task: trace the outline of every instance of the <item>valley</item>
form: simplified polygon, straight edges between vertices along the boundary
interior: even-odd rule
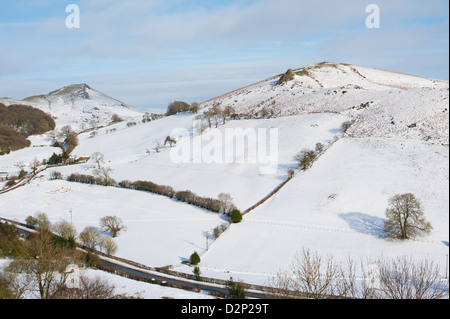
[[[0,195],[0,216],[21,222],[37,212],[45,212],[52,222],[71,219],[79,233],[87,226],[97,227],[100,217],[116,214],[129,228],[114,240],[118,246],[117,256],[153,267],[169,266],[175,271],[192,274],[192,267],[186,264],[194,250],[202,257],[199,266],[203,276],[227,280],[232,277],[250,284],[264,285],[281,270],[286,270],[296,255],[304,248],[332,255],[342,263],[349,257],[358,261],[382,257],[391,258],[407,255],[418,261],[428,259],[439,265],[443,277],[447,276],[449,232],[449,159],[448,82],[346,64],[324,62],[293,70],[295,78],[277,86],[279,75],[199,104],[196,115],[189,112],[166,116],[144,123],[142,119],[146,111],[133,108],[85,85],[69,86],[43,96],[21,100],[54,116],[57,129],[70,124],[78,134],[78,145],[72,152],[73,158],[90,157],[97,152],[103,155],[102,167],[109,168],[114,184],[110,186],[81,184],[65,180],[73,173],[94,175],[97,164],[91,159],[85,163],[49,167],[24,186]],[[386,238],[382,230],[389,198],[401,193],[413,193],[422,203],[425,215],[433,227],[431,235],[403,241]],[[121,181],[147,181],[172,187],[176,191],[190,191],[199,196],[215,199],[221,194],[229,194],[234,205],[242,212],[254,205],[283,183],[291,173],[292,178],[268,200],[245,215],[241,223],[230,223],[227,214],[214,212],[166,196],[119,187]],[[27,166],[36,158],[40,163],[59,151],[48,135],[30,136],[31,146],[0,157],[0,171],[14,175],[18,173],[17,163]],[[265,164],[255,160],[259,145],[250,142],[248,132],[267,132],[277,131],[276,143],[265,150],[276,157],[275,170],[266,174],[261,169]],[[204,146],[202,151],[211,158],[218,154],[229,161],[198,160],[196,152],[190,152],[181,163],[172,159],[196,143]],[[302,170],[294,157],[302,151],[315,149],[319,143],[323,148],[310,168]],[[206,114],[216,106],[233,108],[234,113],[208,127]],[[243,141],[243,152],[230,154],[239,138]],[[228,227],[219,237],[214,239],[213,230],[220,225]],[[176,145],[163,145],[166,137],[175,137]],[[114,113],[123,118],[121,122],[109,123]],[[225,138],[227,130],[235,130],[234,140]],[[51,180],[54,171],[61,173],[62,179]],[[196,130],[195,121],[205,124],[202,131]],[[101,126],[86,131],[92,121]],[[5,106],[18,101],[0,99]],[[342,126],[350,122],[348,129]],[[1,181],[0,188],[7,186]]]

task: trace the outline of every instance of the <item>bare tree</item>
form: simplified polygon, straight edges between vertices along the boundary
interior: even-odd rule
[[[29,289],[32,293],[36,293],[39,298],[44,299],[51,299],[65,283],[67,276],[65,272],[68,265],[75,263],[80,260],[76,250],[67,248],[63,246],[54,244],[49,233],[42,232],[31,236],[30,240],[22,242],[22,253],[9,264],[7,268],[7,272],[19,273],[24,276],[29,284]]]
[[[48,217],[45,213],[41,212],[37,212],[32,216],[28,216],[25,221],[26,221],[27,225],[28,226],[32,228],[37,229],[42,232],[48,232],[50,231],[52,226],[50,221]]]
[[[218,199],[220,202],[221,207],[220,211],[227,214],[229,213],[236,208],[232,201],[233,201],[233,199],[230,194],[226,193],[221,193],[218,195]]]
[[[80,276],[79,283],[79,287],[74,289],[74,288],[71,289],[64,286],[59,290],[58,294],[54,295],[55,299],[92,299],[110,299],[114,298],[114,286],[111,285],[108,280],[98,277],[92,278],[84,276]]]
[[[97,164],[97,168],[100,169],[101,167],[101,163],[104,163],[104,156],[103,154],[99,152],[96,152],[91,155],[91,160],[95,162]]]
[[[334,263],[331,255],[327,256],[325,260],[316,252],[312,252],[308,249],[303,249],[301,256],[296,256],[292,265],[292,268],[295,279],[292,283],[294,290],[305,292],[307,297],[312,298],[318,298],[332,293],[332,287],[333,279],[338,275],[338,270]]]
[[[325,146],[321,143],[316,143],[315,147],[315,151],[319,154],[323,152],[325,148]]]
[[[365,262],[361,261],[361,280],[356,279],[356,264],[349,256],[346,263],[336,263],[330,255],[324,260],[316,253],[312,253],[308,250],[303,249],[301,256],[297,255],[288,271],[281,271],[271,278],[267,284],[268,292],[282,298],[336,298],[343,297],[371,299],[437,299],[448,298],[449,291],[448,280],[441,277],[439,267],[426,259],[416,263],[411,257],[404,256],[389,260],[384,258],[374,259],[369,259]]]
[[[100,245],[101,241],[101,235],[98,229],[94,227],[90,226],[88,226],[79,234],[79,238],[83,244],[85,246],[89,249],[94,250]]]
[[[74,132],[71,126],[69,125],[67,125],[63,127],[62,126],[61,131],[62,137],[67,138],[70,134],[74,133]]]
[[[440,299],[448,297],[448,280],[441,280],[439,267],[432,262],[425,260],[415,263],[411,257],[403,256],[389,261],[381,259],[377,262],[379,269],[379,274],[380,287],[375,294],[377,298],[390,299]]]
[[[99,223],[102,230],[106,231],[111,233],[113,237],[117,237],[118,236],[119,232],[124,231],[128,228],[123,224],[123,220],[116,216],[106,216],[101,218]]]
[[[85,131],[86,129],[86,123],[83,122],[81,123],[79,129],[80,127],[80,131]]]
[[[155,150],[158,154],[160,151],[160,149],[162,145],[160,141],[157,139],[155,139]]]
[[[96,177],[98,183],[103,185],[108,186],[112,185],[116,182],[115,181],[111,176],[111,174],[114,170],[112,168],[106,167],[102,167],[99,169],[95,169],[93,172]]]
[[[176,144],[177,143],[175,138],[171,137],[172,136],[167,136],[165,140],[164,145],[169,144],[171,148],[174,144]]]
[[[213,113],[210,111],[205,111],[203,114],[203,115],[207,122],[210,129],[212,128],[212,123],[211,121],[213,117]]]
[[[41,164],[37,158],[36,158],[30,163],[29,167],[31,170],[33,175],[35,175],[40,165]]]
[[[201,120],[197,120],[196,124],[195,125],[195,131],[197,135],[201,135],[205,132],[206,128],[206,123],[205,123]]]
[[[99,124],[97,120],[93,119],[89,122],[89,123],[92,129],[96,129],[98,127],[98,123]]]
[[[49,132],[48,131],[47,136],[52,139],[52,144],[56,144],[54,143],[58,142],[58,138],[60,135],[60,133],[56,130],[54,130]]]
[[[288,271],[280,271],[268,281],[268,291],[283,298],[308,298],[315,299],[322,298],[354,296],[357,294],[356,279],[356,268],[352,259],[348,257],[346,265],[336,263],[332,255],[328,255],[325,259],[316,252],[312,252],[308,249],[303,249],[300,255],[296,254]]]
[[[293,157],[297,162],[298,160],[298,165],[302,170],[306,170],[310,168],[313,164],[317,157],[317,155],[315,151],[309,150],[304,150],[302,151]]]
[[[261,112],[259,112],[262,118],[264,119],[269,115],[269,111],[267,107],[263,107],[260,111]]]
[[[197,114],[199,110],[200,105],[199,104],[198,102],[194,102],[192,103],[191,104],[190,110],[193,114]]]
[[[19,178],[21,178],[27,175],[27,172],[25,170],[26,165],[22,162],[20,162],[16,164],[13,165],[19,169]]]
[[[303,249],[301,255],[296,255],[288,271],[280,272],[273,278],[269,281],[269,286],[276,288],[277,293],[281,293],[283,297],[296,298],[308,298],[317,299],[333,293],[333,282],[339,273],[338,267],[334,264],[332,256],[328,256],[325,260],[316,253],[312,253],[309,249]]]
[[[413,238],[419,235],[427,235],[431,233],[432,227],[430,223],[425,220],[422,207],[420,202],[412,193],[407,193],[405,194],[398,194],[389,199],[389,206],[386,211],[387,220],[384,225],[384,230],[387,236],[391,238],[406,239]]]
[[[104,252],[107,256],[111,256],[115,254],[117,252],[118,248],[117,244],[116,243],[111,237],[107,236],[102,236],[100,244],[100,246]]]
[[[220,118],[222,117],[224,113],[220,104],[215,102],[213,105],[213,106],[210,111],[211,115],[215,122],[215,128],[217,128],[218,127]]]
[[[30,283],[22,276],[16,273],[8,271],[0,271],[0,299],[22,299],[24,295],[30,288]]]
[[[106,280],[96,276],[93,280],[87,277],[83,276],[80,279],[80,287],[77,293],[78,299],[109,299],[113,297],[114,287]]]
[[[75,228],[72,224],[65,220],[61,220],[53,225],[52,227],[52,231],[56,234],[64,239],[68,240],[72,238],[75,239],[77,235],[77,232]]]

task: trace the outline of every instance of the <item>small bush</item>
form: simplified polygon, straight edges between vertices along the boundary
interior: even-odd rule
[[[201,281],[201,272],[199,267],[197,266],[195,266],[193,272],[193,273],[195,276],[197,281]]]
[[[245,284],[243,283],[234,281],[232,277],[230,277],[226,284],[226,288],[228,289],[227,299],[246,299],[246,291]]]
[[[113,114],[111,118],[111,122],[114,123],[118,123],[123,121],[122,117],[121,119],[119,115],[115,114]]]
[[[32,216],[28,216],[25,220],[26,224],[27,227],[31,229],[33,229],[37,228],[38,224],[38,223],[37,219]]]
[[[197,252],[194,252],[190,257],[190,263],[193,265],[195,265],[199,264],[201,260],[200,257]]]
[[[306,170],[310,168],[313,164],[317,157],[317,153],[315,151],[309,150],[304,150],[298,154],[293,158],[298,161],[298,165],[302,170]]]
[[[5,187],[11,187],[15,185],[16,183],[17,177],[13,177],[15,178],[11,178],[6,182]]]
[[[232,211],[231,215],[231,219],[232,223],[237,223],[241,222],[243,217],[242,216],[241,212],[238,210],[236,209]]]
[[[100,262],[100,258],[95,254],[88,251],[85,257],[85,263],[86,267],[94,268],[98,266]]]
[[[52,171],[50,174],[50,180],[61,180],[62,178],[62,174],[60,172],[56,171]]]
[[[170,103],[168,107],[166,115],[168,116],[183,112],[187,112],[191,110],[191,106],[187,103],[182,101],[175,101],[171,103]]]
[[[348,121],[344,122],[341,126],[341,130],[345,133],[347,132],[349,128],[353,125],[353,121]]]
[[[295,75],[293,70],[292,69],[288,69],[288,71],[280,77],[280,78],[277,83],[277,85],[281,85],[293,80]]]
[[[55,153],[53,153],[53,154],[49,159],[48,161],[49,165],[55,165],[59,164],[63,162],[63,158],[62,155],[58,155]]]
[[[216,239],[220,237],[220,236],[228,227],[227,225],[221,224],[223,225],[216,226],[213,231],[214,240],[215,239]]]
[[[77,182],[87,184],[96,184],[96,179],[94,176],[90,175],[86,175],[74,173],[67,178],[67,181],[73,182]]]

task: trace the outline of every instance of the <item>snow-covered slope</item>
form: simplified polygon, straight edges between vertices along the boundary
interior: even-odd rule
[[[173,263],[176,269],[192,273],[192,269],[179,265],[194,249],[202,255],[201,270],[203,275],[227,279],[231,276],[264,285],[267,277],[288,266],[296,252],[304,247],[316,250],[321,254],[331,253],[341,260],[349,256],[356,259],[369,257],[411,255],[416,259],[430,258],[445,269],[449,238],[449,159],[448,82],[344,64],[322,63],[296,70],[294,79],[283,85],[276,85],[279,75],[202,103],[200,114],[216,102],[233,106],[237,113],[256,115],[265,107],[270,115],[265,119],[252,118],[228,121],[199,135],[194,126],[195,114],[180,114],[133,126],[124,122],[99,129],[96,136],[86,133],[79,134],[79,145],[72,153],[76,156],[89,156],[95,152],[104,153],[104,165],[113,169],[112,175],[115,180],[147,180],[179,190],[190,190],[201,196],[216,197],[220,193],[230,193],[239,209],[244,210],[257,202],[286,180],[288,169],[296,170],[295,177],[269,200],[245,216],[242,223],[233,225],[206,249],[205,234],[224,221],[221,216],[159,196],[111,187],[89,186],[49,180],[49,169],[41,178],[22,188],[0,196],[5,217],[21,220],[39,210],[46,212],[52,221],[68,218],[68,210],[73,207],[74,220],[78,228],[97,225],[99,217],[114,213],[127,221],[130,230],[115,240],[119,243],[119,255],[152,266]],[[260,165],[249,161],[226,163],[195,161],[192,153],[185,162],[174,162],[172,155],[181,152],[184,147],[201,143],[203,155],[209,155],[212,149],[226,149],[234,142],[226,138],[227,130],[256,131],[278,129],[278,170],[272,174],[261,174]],[[411,191],[423,204],[425,217],[434,226],[431,235],[408,241],[392,241],[383,237],[382,228],[389,197]],[[314,149],[316,143],[322,143],[326,150],[308,171],[299,171],[293,156],[303,149]],[[31,148],[23,152],[14,152],[0,159],[0,168],[15,170],[13,164],[40,155]],[[93,174],[96,163],[89,163],[53,168],[66,176],[72,173]],[[166,136],[175,136],[177,131],[185,131],[185,135],[179,138],[175,147],[163,146],[156,152],[156,140],[163,144]],[[341,124],[350,120],[355,121],[345,135],[341,128]],[[254,152],[256,146],[249,144],[245,146],[246,155]],[[43,155],[52,153],[53,149],[47,147],[40,149]]]
[[[88,128],[90,123],[93,120],[102,125],[110,122],[112,114],[116,114],[125,119],[144,115],[144,111],[140,110],[108,96],[92,88],[86,84],[74,84],[62,88],[44,95],[28,97],[22,100],[16,100],[8,98],[0,99],[0,103],[7,105],[16,104],[26,104],[40,109],[52,115],[58,127],[69,124],[73,126],[74,129],[78,129],[81,123],[85,123]]]
[[[304,113],[319,112],[340,113],[351,117],[356,121],[348,133],[353,137],[389,137],[413,139],[422,139],[447,144],[449,140],[449,120],[448,116],[449,92],[449,82],[393,72],[339,63],[319,63],[295,70],[295,79],[282,85],[276,85],[280,76],[276,76],[205,102],[200,105],[204,110],[219,102],[224,106],[231,106],[239,113],[258,115],[265,108],[272,117],[284,116]]]
[[[263,284],[265,275],[273,274],[289,265],[295,255],[305,248],[317,251],[322,255],[332,254],[338,261],[344,261],[349,256],[357,261],[384,256],[391,259],[405,254],[419,260],[429,259],[439,265],[444,276],[447,258],[449,237],[449,158],[448,147],[428,144],[424,142],[389,139],[362,139],[344,138],[335,143],[308,171],[298,172],[294,178],[269,201],[245,216],[242,224],[234,225],[212,245],[210,250],[202,256],[202,266],[209,271],[209,275],[228,277],[228,271]],[[388,240],[383,234],[383,226],[389,198],[398,193],[413,193],[422,202],[425,216],[434,228],[430,236],[404,241]]]
[[[286,179],[288,169],[295,169],[296,165],[293,156],[305,148],[314,149],[316,143],[321,143],[327,146],[336,138],[342,136],[341,124],[350,118],[335,114],[307,114],[263,120],[254,119],[229,121],[216,129],[208,130],[202,135],[196,135],[193,126],[195,115],[180,114],[147,123],[129,127],[122,123],[99,130],[98,136],[91,138],[89,133],[84,133],[79,136],[80,144],[72,153],[77,156],[89,156],[95,152],[104,154],[106,165],[114,169],[113,176],[117,181],[126,180],[147,180],[163,185],[169,185],[178,190],[191,190],[199,195],[216,198],[219,193],[230,193],[234,199],[235,204],[243,211],[254,204],[275,188]],[[238,154],[235,147],[233,154],[227,154],[226,150],[232,148],[234,140],[226,133],[230,131],[244,137],[246,131],[256,133],[261,129],[269,140],[270,129],[277,129],[278,145],[267,148],[267,154],[272,151],[276,156],[275,170],[269,174],[262,174],[261,170],[268,166],[259,160],[251,161],[248,157],[258,152],[258,144],[245,145],[244,153],[239,164],[236,158],[231,158],[231,163],[226,163],[226,156]],[[158,154],[155,149],[157,139],[163,144],[166,136],[173,136],[178,130],[185,130],[186,136],[178,139],[176,147],[162,146]],[[221,161],[213,160],[209,162],[205,154],[218,149],[222,151]],[[185,161],[177,162],[173,155],[192,150]],[[202,146],[200,150],[203,156],[197,161],[193,160],[196,155],[192,147],[197,144]],[[79,166],[64,169],[65,175],[80,170]],[[91,172],[93,164],[89,163],[83,166]],[[117,131],[111,132],[115,127]]]

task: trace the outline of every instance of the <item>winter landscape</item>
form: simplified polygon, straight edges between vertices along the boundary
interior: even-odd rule
[[[134,107],[115,98],[114,92],[102,93],[89,83],[71,84],[22,99],[0,98],[0,132],[0,239],[0,299],[5,291],[12,264],[22,259],[27,241],[48,232],[62,241],[61,245],[87,254],[79,264],[83,278],[102,280],[113,287],[116,297],[154,299],[203,299],[226,298],[239,288],[251,298],[448,298],[449,222],[449,81],[349,63],[317,61],[303,66],[291,65],[265,79],[235,86],[230,92],[199,102],[168,101],[168,107],[157,109]],[[43,291],[29,286],[34,283],[33,274],[22,269],[12,280],[15,288],[28,281],[28,286],[17,298],[43,298]],[[404,295],[388,294],[387,281],[394,278],[405,290]],[[21,115],[34,109],[40,110],[39,122]],[[50,285],[46,296],[60,296],[62,288]],[[425,288],[414,285],[419,267]],[[305,282],[308,275],[319,287],[312,288]],[[54,281],[66,280],[66,271],[61,271]],[[116,228],[106,225],[105,216],[113,219]]]

